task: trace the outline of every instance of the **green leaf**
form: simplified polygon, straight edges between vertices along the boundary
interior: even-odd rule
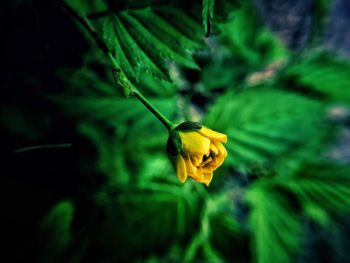
[[[205,262],[219,262],[217,263],[225,262],[217,247],[223,244],[219,243],[229,242],[224,245],[230,244],[230,249],[236,245],[237,240],[235,240],[234,236],[239,235],[240,227],[233,215],[234,206],[230,197],[232,196],[232,192],[226,191],[219,194],[212,195],[204,200],[204,205],[200,217],[201,218],[199,230],[192,238],[188,245],[184,259],[184,262],[192,262],[196,259],[200,258]]]
[[[110,73],[111,79],[105,78],[105,79],[100,76],[94,71],[89,68],[89,67],[84,65],[83,67],[77,69],[69,68],[62,68],[57,71],[58,76],[65,81],[67,90],[66,95],[79,97],[83,95],[86,96],[99,96],[103,95],[108,96],[117,96],[119,90],[115,88],[115,85],[112,81],[112,73]],[[51,97],[54,99],[57,97]],[[66,105],[69,106],[69,104]]]
[[[214,8],[215,0],[203,0],[202,9],[202,15],[203,25],[205,33],[205,37],[207,37],[209,36],[211,32],[212,22],[214,15]]]
[[[126,99],[113,87],[112,74],[108,74],[105,80],[85,65],[83,68],[73,71],[65,70],[61,72],[68,84],[68,90],[65,96],[55,96],[51,98],[62,107],[66,114],[70,115],[77,123],[79,133],[90,142],[95,149],[92,156],[87,156],[88,159],[83,166],[86,173],[101,172],[108,178],[108,185],[114,185],[123,186],[129,183],[130,179],[136,178],[133,174],[141,169],[138,163],[139,159],[147,153],[164,152],[168,134],[166,130],[153,114],[152,114],[134,97]],[[162,98],[149,99],[164,115],[172,119],[176,117],[176,98],[173,96],[177,88],[172,84],[147,77],[141,77],[140,87],[153,97],[162,95]],[[165,154],[164,159],[169,163]],[[134,169],[129,169],[131,165]]]
[[[199,197],[192,183],[182,185],[178,182],[176,182],[177,178],[165,173],[169,172],[170,165],[162,159],[162,165],[158,166],[156,170],[147,170],[148,174],[144,180],[140,180],[140,184],[137,186],[118,194],[116,199],[115,191],[112,187],[110,192],[106,192],[102,205],[105,210],[105,219],[101,227],[100,241],[104,249],[118,261],[123,262],[128,261],[144,251],[150,251],[156,249],[160,245],[165,248],[174,242],[174,241],[191,233],[193,224],[196,219]],[[164,180],[155,180],[155,173]],[[156,166],[150,160],[147,165]],[[143,177],[140,173],[138,176]],[[144,238],[136,238],[141,236]],[[118,250],[114,249],[118,246]]]
[[[117,134],[121,137],[128,134],[130,135],[137,135],[134,133],[151,133],[156,130],[159,131],[162,125],[137,99],[133,98],[126,99],[114,96],[115,97],[99,96],[93,96],[69,97],[67,96],[63,98],[59,97],[55,98],[63,106],[65,111],[79,119],[83,119],[84,121],[101,122],[105,123],[107,126],[117,128]],[[171,117],[174,116],[176,110],[173,106],[175,103],[173,98],[151,99],[151,102],[164,113],[164,115]],[[129,124],[133,121],[133,125]],[[131,126],[129,127],[123,125],[125,125]]]
[[[149,150],[165,153],[165,146],[168,134],[162,125],[153,115],[146,110],[143,105],[134,99],[106,98],[91,97],[86,98],[82,97],[78,99],[74,98],[74,107],[69,109],[66,107],[76,118],[80,120],[79,130],[81,134],[85,135],[96,146],[97,152],[96,160],[92,163],[96,163],[94,168],[104,172],[110,178],[109,182],[112,184],[124,184],[129,182],[130,176],[127,171],[127,165],[134,164],[137,170],[141,169],[138,165],[138,159],[140,155],[144,154]],[[168,116],[172,116],[175,111],[172,100],[166,99],[161,100],[152,100],[152,102]],[[109,132],[106,132],[107,128]]]
[[[332,212],[346,212],[350,210],[350,167],[342,165],[327,163],[323,163],[321,164],[305,164],[292,178],[280,183],[287,185],[291,191],[293,191],[299,199],[305,210],[308,214],[319,222],[324,223],[327,221],[327,216],[323,213]]]
[[[226,45],[234,56],[241,59],[251,66],[260,66],[276,60],[286,59],[288,51],[280,40],[264,26],[256,10],[251,4],[245,3],[238,9],[231,12],[231,19],[226,22],[219,25],[221,32],[220,38],[222,43]]]
[[[241,64],[245,61],[237,61],[233,59],[231,55],[228,56],[231,58],[226,59],[222,59],[215,57],[211,63],[203,68],[200,73],[201,75],[201,83],[204,87],[206,92],[211,92],[216,89],[220,89],[231,90],[238,89],[243,78],[245,76],[249,73],[249,69]]]
[[[146,73],[156,78],[170,81],[167,63],[171,62],[191,68],[198,68],[192,57],[192,53],[200,47],[198,32],[199,25],[183,12],[177,8],[168,7],[166,8],[148,8],[124,11],[109,15],[107,19],[105,19],[103,29],[103,37],[107,45],[114,55],[122,70],[131,81],[138,81],[141,75]]]
[[[90,156],[85,157],[85,163],[83,167],[85,170],[85,174],[92,174],[94,177],[96,171],[101,172],[106,175],[108,180],[106,185],[111,185],[118,186],[125,185],[129,184],[130,174],[128,173],[126,157],[127,155],[126,148],[120,141],[116,136],[108,136],[105,131],[94,123],[88,123],[80,122],[78,129],[80,134],[88,139],[95,148],[96,155],[91,158]],[[90,157],[91,159],[86,158]]]
[[[243,237],[243,232],[236,216],[237,214],[236,203],[232,199],[237,192],[237,187],[228,191],[223,191],[217,194],[212,194],[206,201],[202,218],[202,227],[204,231],[210,237],[205,239],[221,255],[233,260],[239,262],[239,258],[243,258],[248,252],[246,248],[246,241]],[[204,224],[206,219],[206,215],[210,224],[207,226]],[[232,247],[236,248],[233,252]]]
[[[147,75],[144,75],[140,77],[139,89],[143,91],[143,95],[144,94],[148,97],[164,97],[162,98],[172,97],[176,94],[178,90],[178,86],[173,83],[158,80]]]
[[[311,93],[334,100],[341,101],[350,102],[350,62],[331,54],[320,54],[314,54],[295,61],[295,63],[289,66],[286,70],[282,78],[282,80],[288,81],[288,83],[294,83],[295,90],[301,89],[302,91],[306,89]]]
[[[251,233],[253,237],[252,244],[252,252],[255,258],[255,262],[260,263],[277,263],[282,262],[286,263],[291,262],[295,262],[295,256],[299,249],[301,231],[301,227],[298,216],[292,203],[285,195],[265,182],[260,182],[252,187],[247,193],[246,196],[247,200],[251,207],[251,211],[249,217],[249,224]]]
[[[86,16],[90,13],[95,12],[99,12],[104,11],[108,8],[104,1],[96,0],[88,0],[90,1],[82,0],[64,0],[67,4],[75,10],[82,16]]]
[[[330,131],[330,126],[321,121],[324,113],[324,106],[321,102],[314,100],[295,94],[276,89],[260,87],[244,91],[240,93],[234,93],[230,92],[218,99],[209,112],[205,122],[209,128],[228,134],[228,143],[225,145],[228,151],[228,156],[225,162],[226,165],[232,166],[242,172],[249,172],[255,167],[263,166],[274,167],[278,161],[290,158],[298,158],[294,154],[301,149],[322,149],[325,145],[325,141],[320,140],[315,143],[316,138],[324,138],[324,134]],[[305,151],[302,156],[307,156],[308,151]]]
[[[62,201],[52,208],[52,209],[43,220],[41,226],[42,253],[42,255],[44,262],[55,262],[60,255],[67,247],[72,239],[71,234],[71,225],[73,220],[74,206],[71,201]]]

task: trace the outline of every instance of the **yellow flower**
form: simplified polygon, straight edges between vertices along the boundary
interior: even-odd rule
[[[185,182],[188,176],[195,180],[195,181],[209,185],[213,177],[213,173],[218,167],[222,165],[227,154],[226,150],[222,143],[227,143],[227,137],[225,134],[219,133],[203,126],[201,124],[192,122],[184,122],[175,128],[170,134],[167,146],[167,152],[170,159],[175,167],[178,179],[183,183]]]

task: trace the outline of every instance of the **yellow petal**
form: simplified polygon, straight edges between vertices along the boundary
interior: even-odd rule
[[[226,158],[225,157],[227,156],[227,152],[225,148],[222,143],[218,142],[213,141],[215,142],[213,142],[217,148],[219,152],[217,156],[220,157]]]
[[[210,173],[204,173],[203,180],[203,182],[207,185],[205,186],[209,186],[209,185],[213,177],[213,173],[212,172]]]
[[[200,155],[209,154],[210,150],[210,140],[199,133],[195,131],[191,131],[193,132],[179,132],[180,138],[181,136],[182,145],[182,149],[184,153],[191,156],[192,155]]]
[[[210,145],[210,151],[214,153],[216,156],[219,152],[219,151],[216,146],[212,143]]]
[[[218,157],[217,160],[217,166],[216,164],[217,168],[221,166],[223,163],[225,158],[223,157]]]
[[[192,178],[196,181],[200,183],[203,183],[207,185],[205,186],[209,186],[209,185],[212,179],[213,175],[213,173],[205,173],[199,178]]]
[[[193,166],[193,165],[189,156],[185,156],[187,157],[184,157],[184,160],[186,164],[186,168],[187,174],[191,176],[195,175],[195,174],[197,170],[197,168]]]
[[[186,164],[182,156],[180,155],[178,155],[176,163],[176,172],[177,176],[181,183],[184,183],[186,181],[187,177]]]
[[[191,176],[194,180],[199,181],[202,179],[203,175],[202,168],[200,167],[198,167],[196,173],[192,176]]]
[[[217,132],[205,127],[203,127],[197,131],[203,135],[212,140],[217,140],[221,142],[226,143],[227,141],[227,135]]]
[[[210,162],[210,164],[208,165],[217,166],[218,161],[217,163],[217,157],[215,156],[211,157],[214,159]]]
[[[200,156],[191,155],[190,157],[192,164],[196,167],[198,167],[200,164],[202,160],[202,157]]]
[[[226,159],[227,153],[227,152],[224,146],[219,142],[214,142],[216,147],[218,148],[219,152],[219,154],[215,156],[215,159],[213,163],[215,163],[217,167],[221,166],[224,161],[225,157]]]
[[[203,174],[204,173],[210,173],[216,170],[219,166],[207,164],[206,166],[202,167]]]

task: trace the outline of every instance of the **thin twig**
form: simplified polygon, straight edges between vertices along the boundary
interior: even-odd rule
[[[66,148],[72,147],[72,143],[63,143],[61,144],[54,144],[40,145],[36,145],[24,147],[14,150],[13,153],[20,153],[37,150],[48,149]]]

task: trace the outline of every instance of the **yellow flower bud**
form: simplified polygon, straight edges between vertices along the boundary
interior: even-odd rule
[[[225,134],[219,133],[203,126],[201,124],[192,122],[184,122],[175,128],[170,134],[167,146],[167,153],[176,170],[177,178],[183,183],[185,182],[188,176],[195,180],[195,181],[209,185],[213,177],[213,173],[218,167],[222,165],[227,154],[226,150],[222,143],[227,143],[227,137]]]

